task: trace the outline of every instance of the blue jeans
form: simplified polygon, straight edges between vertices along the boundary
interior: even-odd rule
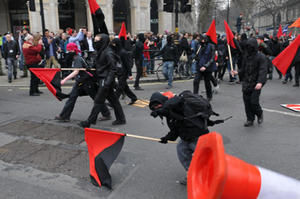
[[[187,142],[183,140],[180,139],[179,143],[177,145],[177,155],[179,160],[187,172],[190,165],[193,155],[195,149],[197,144],[198,139],[195,139],[195,140],[191,142]]]
[[[168,85],[171,86],[172,86],[173,76],[174,66],[174,62],[172,61],[165,61],[163,64],[163,74],[165,77],[167,81],[168,79]]]
[[[12,78],[12,76],[13,74],[15,78],[17,75],[17,60],[13,58],[7,58],[8,75],[8,77],[9,80],[13,79]]]

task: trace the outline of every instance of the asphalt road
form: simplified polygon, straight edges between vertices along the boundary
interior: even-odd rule
[[[28,87],[0,87],[0,199],[20,198],[24,199],[57,198],[62,199],[97,198],[120,199],[142,199],[163,198],[182,199],[187,197],[186,187],[175,182],[185,177],[186,173],[177,158],[175,144],[164,145],[153,141],[147,141],[126,137],[122,151],[112,166],[110,171],[113,182],[113,191],[93,186],[89,180],[89,170],[87,149],[84,140],[84,131],[77,126],[78,122],[86,119],[92,106],[92,100],[87,97],[79,97],[70,123],[58,123],[52,119],[62,110],[64,102],[59,102],[43,87],[44,94],[39,97],[28,97]],[[300,144],[300,114],[283,108],[279,104],[300,103],[300,89],[291,87],[291,83],[283,86],[279,80],[272,80],[264,87],[261,98],[261,104],[263,105],[265,122],[261,125],[255,125],[249,128],[243,127],[245,116],[240,85],[231,85],[222,81],[219,93],[215,95],[212,104],[214,110],[220,114],[220,118],[225,118],[232,115],[232,119],[223,124],[210,128],[211,131],[216,131],[222,134],[226,152],[246,161],[284,174],[300,180]],[[127,120],[127,124],[122,126],[112,126],[111,121],[99,122],[91,128],[102,129],[153,137],[161,137],[168,132],[167,123],[162,124],[161,119],[151,117],[148,107],[128,106],[129,98],[121,101]],[[148,100],[154,91],[165,91],[166,83],[148,83],[141,86],[146,90],[135,92],[140,99]],[[186,89],[192,89],[192,80],[174,83],[173,92],[178,93]],[[64,91],[69,91],[71,87],[65,87]],[[204,89],[202,81],[200,88]]]

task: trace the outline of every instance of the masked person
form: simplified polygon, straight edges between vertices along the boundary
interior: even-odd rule
[[[94,105],[90,114],[87,120],[79,123],[79,126],[84,127],[82,128],[90,127],[91,124],[95,124],[99,113],[105,110],[106,104],[105,106],[105,101],[107,98],[113,108],[115,113],[116,119],[112,124],[117,125],[126,124],[125,116],[121,105],[119,101],[114,92],[115,80],[117,68],[121,61],[118,55],[114,51],[114,46],[108,44],[110,43],[109,36],[105,34],[100,34],[95,37],[94,47],[97,51],[97,55],[95,61],[96,75],[99,86],[94,102]]]
[[[68,100],[67,100],[63,109],[59,115],[55,117],[55,121],[56,120],[63,122],[67,122],[70,121],[70,117],[74,109],[75,104],[79,96],[88,95],[93,99],[95,98],[97,91],[97,87],[94,75],[91,72],[83,70],[74,70],[73,72],[61,81],[61,85],[65,84],[65,82],[75,77],[75,84],[74,84]],[[87,68],[89,67],[82,57],[78,55],[80,51],[75,43],[69,43],[66,47],[66,48],[69,53],[69,55],[72,60],[72,68]],[[110,112],[107,107],[102,113],[103,117],[110,118]]]
[[[260,125],[263,121],[263,111],[259,103],[259,99],[263,85],[267,82],[267,75],[268,67],[267,58],[263,54],[258,52],[258,44],[256,39],[252,38],[247,41],[246,52],[243,60],[242,67],[239,72],[233,71],[232,74],[239,74],[242,84],[243,99],[245,107],[246,114],[247,120],[244,125],[246,127],[252,126],[256,115]]]
[[[201,96],[194,94],[189,91],[184,91],[177,96],[171,97],[169,98],[162,94],[158,92],[153,93],[150,99],[149,107],[152,111],[151,116],[155,117],[159,116],[162,120],[165,116],[170,132],[166,136],[162,137],[160,142],[166,144],[169,140],[174,141],[180,136],[180,140],[177,145],[177,152],[178,158],[185,170],[187,171],[189,167],[192,157],[194,151],[199,137],[208,133],[209,133],[208,126],[212,126],[216,124],[223,123],[225,120],[219,120],[213,121],[208,118],[212,115],[218,115],[213,111],[209,102]],[[181,181],[182,184],[186,183],[185,181]]]
[[[118,69],[117,74],[118,79],[118,83],[116,91],[117,98],[119,99],[120,95],[124,92],[131,100],[132,101],[128,104],[130,105],[134,104],[137,100],[137,96],[132,92],[128,85],[127,81],[128,77],[130,79],[132,79],[131,67],[130,62],[131,57],[127,55],[129,54],[128,53],[124,48],[124,46],[122,46],[122,43],[120,39],[116,38],[114,39],[113,39],[112,43],[115,47],[116,51],[116,53],[120,56],[122,67]]]
[[[204,79],[207,98],[209,101],[212,100],[212,89],[210,81],[215,78],[212,77],[212,72],[216,70],[215,55],[215,49],[214,45],[208,42],[208,38],[207,36],[203,36],[200,40],[200,42],[201,48],[199,53],[196,58],[197,62],[196,68],[196,72],[194,80],[193,85],[194,94],[198,94],[200,81],[202,79]]]

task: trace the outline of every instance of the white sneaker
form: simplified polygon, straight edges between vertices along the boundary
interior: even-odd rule
[[[215,88],[214,86],[214,93],[217,94],[218,93],[220,88],[218,84]]]

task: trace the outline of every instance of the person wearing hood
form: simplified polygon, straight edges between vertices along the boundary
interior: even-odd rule
[[[131,57],[127,55],[130,54],[127,52],[122,44],[121,40],[117,38],[116,38],[112,40],[112,45],[114,46],[116,54],[118,54],[121,60],[122,67],[118,70],[117,75],[118,81],[118,85],[116,91],[116,95],[118,99],[123,92],[131,99],[131,102],[128,104],[130,105],[134,104],[137,100],[137,96],[132,92],[128,85],[127,80],[128,78],[132,80],[133,79],[131,71],[131,67],[130,62]]]
[[[224,123],[224,120],[219,120],[213,121],[209,119],[209,117],[194,116],[189,117],[189,113],[194,115],[194,112],[191,113],[190,108],[192,107],[187,107],[185,101],[186,100],[184,96],[189,94],[194,95],[189,91],[184,91],[180,94],[174,96],[170,91],[163,94],[159,92],[153,93],[150,99],[149,107],[151,111],[151,116],[155,118],[159,116],[162,120],[165,116],[169,129],[169,133],[160,139],[160,143],[166,144],[169,141],[175,141],[179,137],[180,139],[177,145],[177,155],[180,162],[187,172],[192,159],[193,153],[196,147],[198,139],[201,136],[209,133],[208,126],[212,126],[216,124]],[[179,183],[186,185],[186,179]]]
[[[263,87],[267,80],[267,75],[268,67],[267,58],[262,53],[258,52],[258,44],[255,38],[251,38],[247,41],[245,55],[243,60],[242,67],[238,73],[235,71],[231,72],[234,74],[239,74],[242,84],[243,99],[244,103],[247,120],[244,124],[245,127],[253,126],[256,115],[258,124],[261,124],[263,121],[263,111],[259,102],[259,98]]]
[[[204,79],[207,98],[209,101],[212,100],[212,91],[211,82],[210,84],[211,79],[215,79],[212,76],[212,72],[216,70],[215,55],[215,48],[213,44],[211,44],[208,40],[208,38],[205,34],[200,40],[201,49],[196,58],[197,62],[196,68],[196,72],[193,84],[193,90],[194,94],[198,94],[200,81],[202,79]]]
[[[143,71],[143,54],[145,38],[143,33],[141,33],[137,35],[138,40],[136,41],[135,46],[134,53],[136,69],[137,70],[136,79],[134,85],[135,90],[144,90],[140,87],[139,83],[141,75],[142,77]]]
[[[104,112],[108,109],[105,104],[105,100],[107,99],[113,107],[116,119],[116,120],[112,122],[112,125],[117,125],[126,124],[125,116],[121,105],[119,101],[114,92],[115,79],[118,66],[122,64],[119,57],[115,52],[115,46],[109,45],[110,41],[109,36],[105,34],[100,34],[95,37],[94,47],[97,52],[97,55],[95,61],[96,75],[99,86],[94,102],[94,105],[89,116],[87,120],[79,122],[79,126],[85,128],[90,127],[91,124],[96,124],[96,122],[99,112]],[[105,120],[110,119],[110,117],[106,117],[101,120]]]
[[[178,50],[176,46],[173,42],[173,39],[171,35],[170,35],[168,36],[167,37],[167,44],[154,56],[158,56],[162,55],[163,61],[163,74],[166,79],[167,81],[168,79],[168,86],[165,88],[170,89],[174,86],[172,84],[173,80],[173,76],[174,66],[177,61],[178,55]]]

